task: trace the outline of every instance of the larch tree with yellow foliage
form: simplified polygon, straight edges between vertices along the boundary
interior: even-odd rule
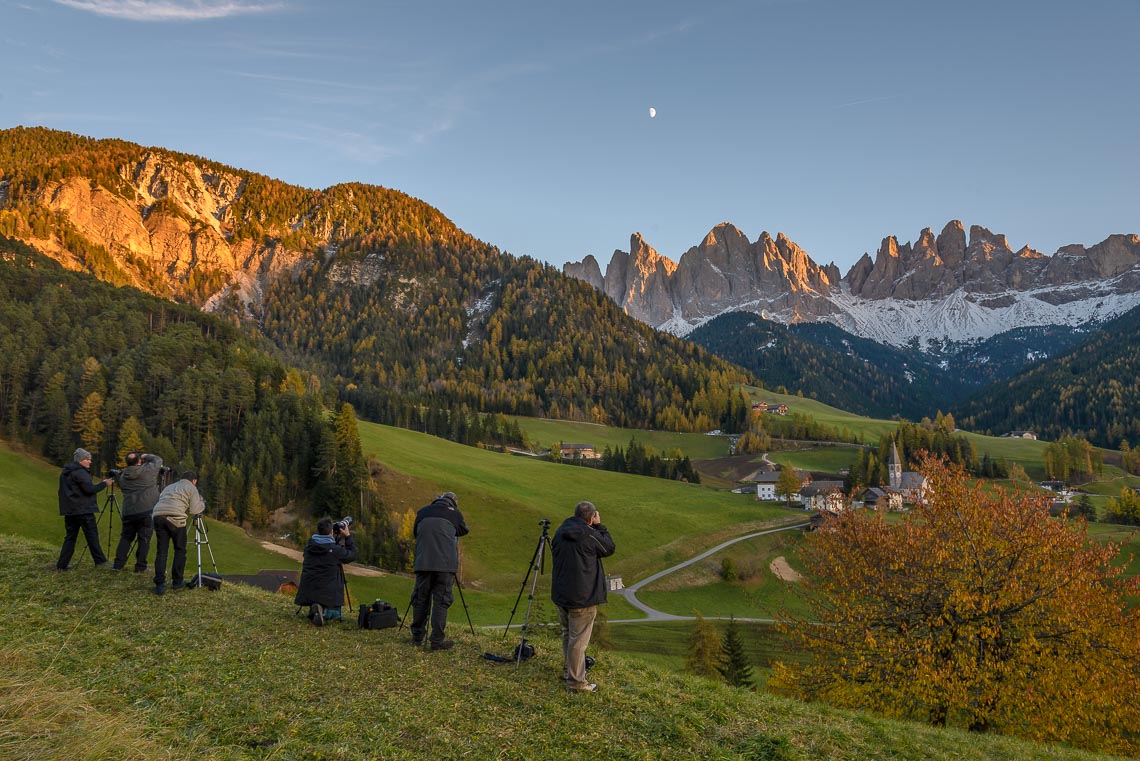
[[[1084,520],[1070,521],[1048,517],[1049,498],[970,483],[961,469],[931,457],[920,468],[928,480],[927,500],[898,523],[873,512],[844,512],[812,534],[803,551],[811,611],[801,619],[783,615],[781,626],[810,656],[805,663],[778,664],[770,688],[799,697],[982,732],[992,731],[1131,755],[1140,751],[1140,610],[1134,605],[1140,584],[1124,576],[1118,546],[1090,541]]]

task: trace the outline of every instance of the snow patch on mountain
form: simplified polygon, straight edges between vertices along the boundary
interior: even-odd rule
[[[1055,325],[1078,326],[1114,318],[1140,305],[1140,292],[1112,293],[1111,280],[1023,291],[1010,291],[1000,294],[985,294],[988,302],[1005,304],[998,307],[983,306],[961,289],[940,300],[912,301],[894,299],[868,300],[853,296],[845,289],[833,291],[828,299],[841,311],[824,319],[854,334],[899,348],[916,343],[921,348],[948,340],[956,343],[983,340],[1018,327]],[[1066,291],[1086,296],[1062,303],[1052,303],[1042,299],[1058,300]]]
[[[1058,325],[1074,327],[1114,318],[1140,305],[1140,292],[1117,292],[1120,278],[1086,282],[1021,291],[1013,290],[975,295],[961,289],[940,300],[867,299],[852,295],[845,282],[825,297],[835,308],[835,313],[819,318],[853,334],[895,347],[917,346],[925,351],[946,342],[959,343],[981,341],[1019,327]],[[682,337],[721,314],[743,311],[757,312],[765,319],[786,324],[803,321],[803,316],[790,309],[771,309],[772,299],[757,299],[696,319],[684,319],[679,308],[675,309],[672,318],[656,327]]]

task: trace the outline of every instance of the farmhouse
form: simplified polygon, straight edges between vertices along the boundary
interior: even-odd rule
[[[1037,434],[1032,431],[1012,431],[1004,435],[1005,437],[1020,438],[1032,440],[1037,440]]]
[[[754,402],[751,407],[753,414],[758,415],[767,412],[783,415],[787,415],[789,410],[787,404],[783,403],[773,403],[762,401],[758,402]]]
[[[839,481],[831,481],[821,480],[812,482],[799,490],[804,509],[833,512],[841,512],[847,508],[847,499],[842,490],[843,483]]]
[[[741,483],[755,485],[757,500],[766,501],[776,500],[776,482],[779,476],[778,467],[771,463],[762,463],[760,468],[744,478]]]
[[[600,459],[601,456],[591,444],[573,443],[562,443],[560,449],[561,458],[570,460],[577,459]]]
[[[866,508],[871,509],[889,511],[901,511],[903,507],[903,495],[898,491],[876,487],[870,487],[861,494],[860,498]]]

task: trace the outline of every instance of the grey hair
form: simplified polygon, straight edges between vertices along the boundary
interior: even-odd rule
[[[594,504],[588,501],[582,501],[577,504],[575,508],[575,516],[584,521],[588,521],[598,512]]]

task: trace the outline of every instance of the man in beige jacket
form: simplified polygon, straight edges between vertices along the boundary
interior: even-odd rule
[[[185,588],[184,573],[186,558],[188,518],[202,513],[206,505],[196,487],[197,474],[189,470],[183,473],[182,478],[163,490],[152,512],[156,545],[155,570],[155,594],[162,595],[166,592],[166,562],[170,543],[174,544],[174,555],[171,570],[171,589]]]

